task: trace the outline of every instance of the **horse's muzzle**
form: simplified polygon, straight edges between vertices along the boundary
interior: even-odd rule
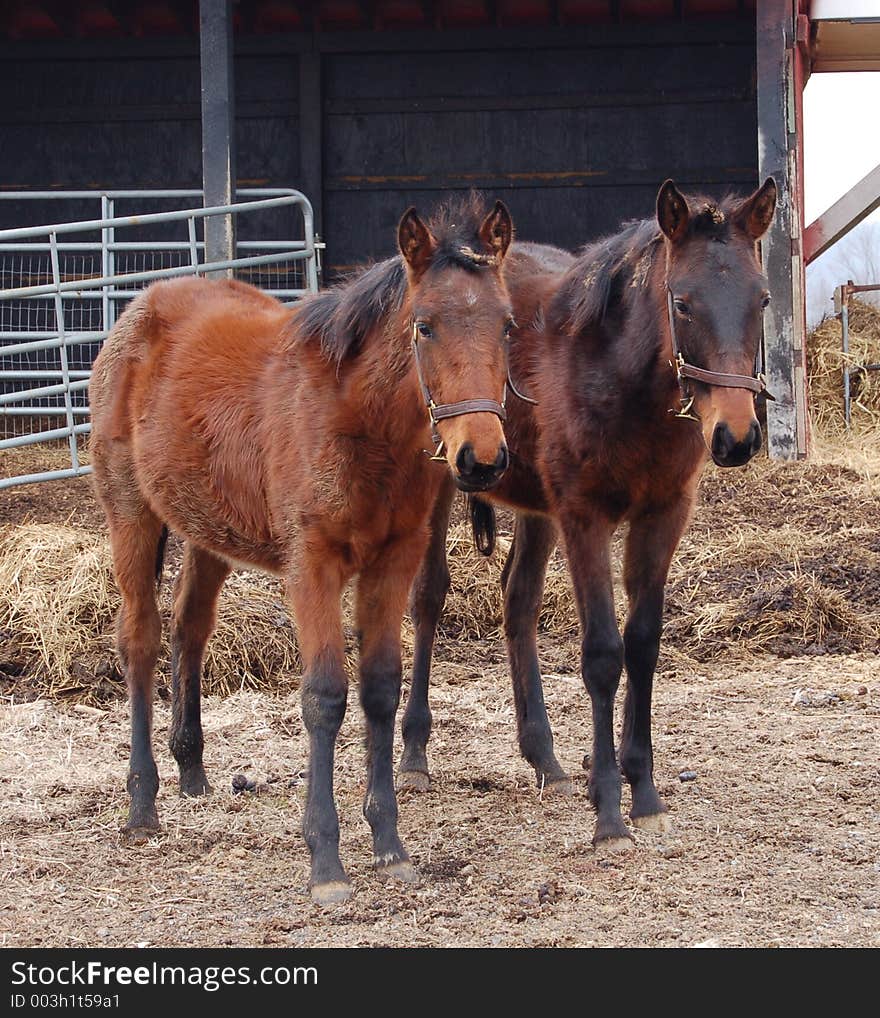
[[[744,465],[760,450],[762,442],[761,430],[757,421],[753,421],[745,437],[741,440],[735,437],[726,423],[717,424],[713,433],[711,448],[711,455],[716,464],[723,467],[734,467]]]
[[[478,462],[471,444],[466,442],[460,449],[456,458],[456,470],[455,481],[459,489],[466,492],[485,491],[495,486],[507,468],[509,461],[507,446],[502,443],[493,464],[486,464]]]

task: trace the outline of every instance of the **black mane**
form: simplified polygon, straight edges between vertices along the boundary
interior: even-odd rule
[[[555,316],[569,333],[576,334],[604,320],[611,306],[620,301],[630,286],[638,290],[645,286],[656,257],[663,252],[662,236],[656,218],[625,223],[619,232],[588,245],[582,249],[559,292],[554,307]],[[687,196],[689,210],[688,237],[700,235],[709,236],[721,243],[726,242],[731,230],[730,213],[740,199],[728,195],[719,202],[703,196]]]
[[[377,322],[402,308],[407,289],[407,281],[402,258],[397,256],[368,267],[351,278],[316,296],[305,298],[295,310],[293,324],[295,343],[319,343],[322,352],[328,360],[340,362],[360,349],[365,339]]]
[[[319,343],[322,352],[327,359],[338,363],[356,354],[371,331],[383,320],[401,310],[407,294],[407,278],[403,258],[399,254],[359,271],[327,291],[302,300],[294,312],[291,338],[294,343]],[[432,271],[455,267],[476,273],[493,262],[484,255],[478,231],[488,212],[478,194],[472,194],[439,207],[427,224],[438,245],[431,264]]]

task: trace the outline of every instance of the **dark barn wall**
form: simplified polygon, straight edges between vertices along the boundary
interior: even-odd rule
[[[622,219],[650,214],[658,185],[669,175],[686,187],[714,192],[754,186],[757,174],[754,23],[750,19],[725,22],[515,30],[332,33],[236,40],[237,161],[240,186],[300,186],[318,207],[330,274],[393,251],[395,224],[408,203],[426,209],[450,191],[478,187],[509,202],[522,237],[574,247],[615,227]],[[62,47],[5,47],[0,64],[0,82],[6,101],[0,108],[0,184],[3,188],[198,187],[201,174],[198,55],[193,43],[126,40],[124,46],[71,41]],[[10,225],[9,212],[0,201],[1,225]],[[301,121],[300,90],[310,105]]]
[[[4,190],[201,188],[200,73],[197,53],[162,57],[156,43],[147,41],[140,47],[129,45],[130,55],[120,58],[90,47],[91,55],[76,59],[77,44],[69,45],[70,58],[33,55],[0,59],[0,89],[5,98],[0,108],[0,185]],[[237,108],[236,133],[238,174],[241,186],[294,186],[300,172],[298,139],[299,87],[296,58],[288,54],[239,55],[235,62]],[[12,208],[0,201],[0,228],[55,221],[61,207],[32,201]],[[94,202],[78,210],[75,204],[64,204],[63,213],[71,218],[96,215]]]
[[[670,175],[687,187],[714,190],[752,186],[756,180],[757,128],[754,89],[754,36],[747,32],[734,43],[690,41],[684,26],[673,44],[652,42],[644,33],[617,33],[615,44],[562,49],[551,42],[526,50],[479,49],[470,51],[327,54],[324,67],[324,222],[330,266],[346,267],[364,256],[383,253],[397,217],[409,202],[425,208],[451,190],[476,186],[509,202],[521,236],[571,247],[611,229],[623,218],[650,214],[658,187]]]

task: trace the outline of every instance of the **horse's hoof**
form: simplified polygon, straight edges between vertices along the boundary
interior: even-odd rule
[[[397,790],[410,790],[422,792],[426,792],[431,790],[431,781],[427,772],[410,770],[411,771],[399,771],[397,777]]]
[[[630,852],[634,847],[634,840],[629,836],[624,837],[610,837],[594,841],[594,850],[596,855],[601,858],[620,855]]]
[[[181,797],[199,797],[213,795],[213,789],[206,778],[202,776],[201,778],[189,779],[181,779],[180,788],[180,793]]]
[[[383,878],[397,880],[403,883],[414,885],[419,882],[419,876],[418,872],[409,860],[400,860],[387,864],[377,863],[376,868],[378,875]]]
[[[573,795],[574,791],[573,783],[569,777],[563,776],[564,777],[546,781],[541,789],[541,796],[564,797],[569,797]]]
[[[121,830],[121,835],[123,843],[131,846],[136,846],[143,845],[159,834],[159,827],[158,823],[154,826],[150,825],[127,825]]]
[[[650,833],[654,833],[661,834],[670,832],[672,828],[672,822],[667,812],[663,811],[658,813],[641,816],[631,816],[632,824],[640,830]]]
[[[311,886],[310,891],[312,899],[316,904],[323,906],[329,906],[343,903],[351,898],[352,892],[351,885],[343,881],[333,881]]]

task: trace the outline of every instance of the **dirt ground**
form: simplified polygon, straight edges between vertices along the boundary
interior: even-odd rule
[[[603,859],[591,849],[592,817],[582,762],[591,738],[588,700],[577,673],[577,638],[565,622],[540,634],[546,693],[559,757],[575,779],[575,795],[566,799],[540,796],[515,746],[512,697],[497,629],[467,641],[448,627],[438,646],[432,691],[435,727],[430,749],[434,791],[400,794],[400,832],[422,876],[417,888],[381,883],[371,869],[369,829],[359,813],[363,790],[363,727],[354,689],[339,743],[336,778],[343,856],[356,890],[351,902],[326,912],[311,903],[306,889],[307,853],[299,833],[308,752],[296,692],[241,691],[205,700],[206,764],[216,794],[200,802],[177,797],[176,770],[166,745],[169,709],[160,699],[155,720],[162,835],[143,847],[126,847],[118,836],[126,814],[127,708],[114,694],[98,706],[47,698],[28,677],[29,662],[0,652],[0,841],[0,946],[405,946],[880,946],[880,681],[877,652],[880,587],[877,457],[846,448],[805,465],[756,464],[744,471],[708,472],[698,513],[672,577],[654,711],[656,775],[674,822],[669,835],[635,833],[635,847],[626,855]],[[99,530],[102,525],[86,481],[0,491],[0,526],[35,520]],[[231,779],[241,772],[258,784],[255,792],[233,795]]]

